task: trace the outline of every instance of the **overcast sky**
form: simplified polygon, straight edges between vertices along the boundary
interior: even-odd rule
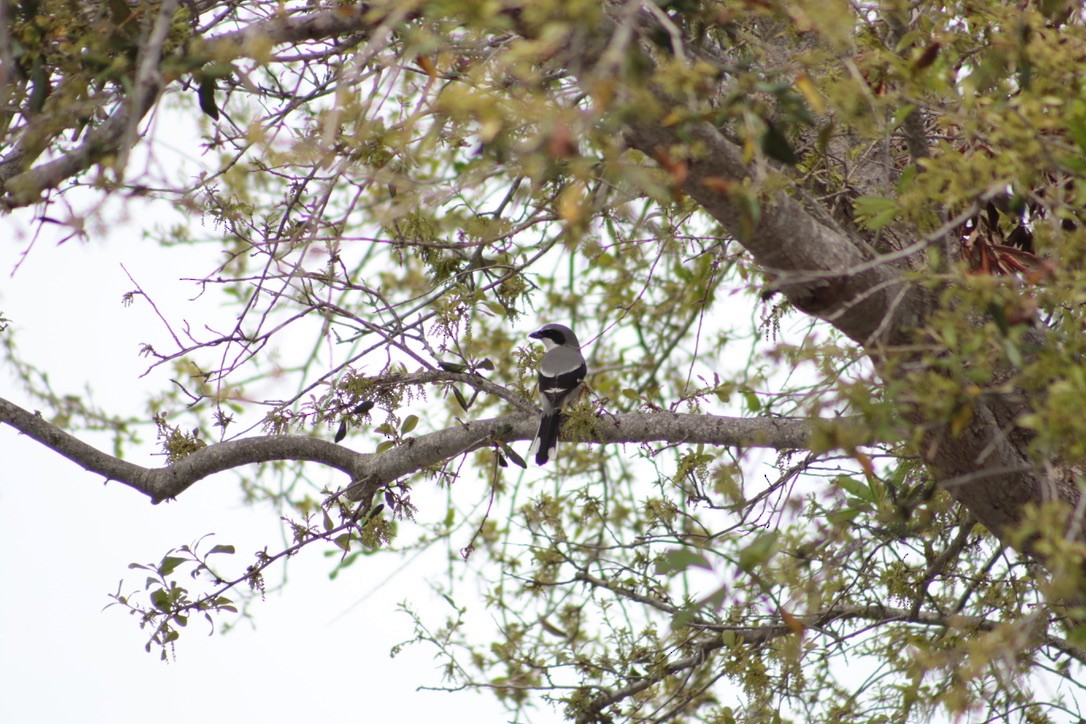
[[[118,606],[103,610],[122,578],[127,593],[141,588],[142,575],[127,568],[131,562],[156,562],[170,549],[214,532],[217,542],[235,544],[240,559],[281,541],[277,514],[270,507],[243,507],[237,485],[229,473],[203,480],[173,503],[154,506],[138,493],[84,471],[6,426],[0,426],[0,691],[0,722],[259,721],[269,722],[383,720],[504,721],[510,718],[491,696],[420,691],[416,687],[441,685],[440,663],[431,647],[413,646],[391,659],[390,647],[412,637],[412,622],[395,607],[404,600],[439,625],[450,610],[423,577],[447,567],[440,549],[406,566],[396,556],[380,555],[360,561],[333,582],[327,577],[332,565],[315,548],[290,561],[290,585],[255,606],[256,629],[243,623],[231,633],[209,637],[206,623],[192,618],[170,664],[143,650],[147,634]],[[121,306],[122,295],[133,288],[120,263],[143,285],[157,286],[161,303],[182,303],[193,291],[176,280],[207,270],[188,248],[162,249],[140,237],[141,219],[92,231],[88,242],[41,239],[13,277],[12,271],[28,241],[25,216],[0,219],[0,312],[9,319],[23,357],[46,370],[57,392],[79,394],[89,385],[96,401],[111,412],[146,415],[142,393],[162,386],[163,375],[140,380],[148,362],[138,355],[139,345],[162,332],[146,305]],[[476,626],[490,626],[488,614],[468,586],[456,597]],[[0,394],[20,404],[31,405],[7,369],[0,371]],[[151,429],[133,462],[158,466]],[[558,721],[558,715],[546,709],[531,716],[532,721]],[[82,439],[108,449],[109,438],[80,433]]]

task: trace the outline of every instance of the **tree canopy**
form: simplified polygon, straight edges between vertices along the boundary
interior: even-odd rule
[[[192,287],[218,304],[214,318],[161,315],[160,342],[142,348],[149,367],[173,378],[135,420],[47,384],[48,363],[19,354],[17,314],[4,321],[4,362],[37,406],[34,411],[0,398],[0,421],[84,467],[88,481],[117,480],[160,504],[213,476],[233,471],[247,500],[277,504],[293,543],[242,561],[226,538],[171,550],[115,600],[149,631],[148,650],[183,656],[185,621],[259,613],[259,593],[282,560],[308,545],[334,550],[337,576],[364,568],[367,558],[446,544],[472,575],[497,624],[483,639],[450,619],[418,622],[418,643],[436,646],[450,687],[485,688],[524,719],[548,703],[573,721],[926,721],[933,717],[1054,721],[1082,715],[1086,704],[1085,369],[1086,23],[1076,2],[960,3],[759,0],[253,2],[24,0],[0,3],[0,208],[66,238],[87,239],[106,199],[136,209],[169,203],[176,214],[146,228],[149,246],[200,246],[218,257]],[[589,388],[567,415],[557,459],[543,468],[524,462],[538,419],[535,370],[543,350],[525,335],[548,321],[570,324],[584,344]],[[196,129],[192,174],[155,163],[156,144],[176,128]],[[153,428],[167,463],[152,470],[125,459]],[[78,439],[83,429],[110,429],[115,448],[99,451]],[[156,292],[135,280],[125,303],[156,306]]]

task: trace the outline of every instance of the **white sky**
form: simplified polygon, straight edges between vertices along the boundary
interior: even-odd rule
[[[127,593],[141,588],[143,575],[127,569],[128,563],[158,561],[168,550],[214,532],[216,542],[236,544],[238,564],[266,545],[273,551],[280,540],[277,515],[268,507],[245,507],[233,478],[227,473],[203,480],[172,503],[153,506],[143,496],[115,482],[108,485],[8,427],[0,429],[0,722],[258,721],[381,720],[504,721],[510,718],[492,697],[475,694],[416,691],[416,686],[441,684],[440,662],[432,649],[413,645],[391,660],[389,648],[412,637],[412,623],[395,605],[406,600],[434,625],[443,622],[449,608],[423,578],[446,567],[441,550],[406,566],[394,555],[378,555],[357,562],[335,581],[327,579],[332,564],[315,548],[291,560],[289,585],[255,606],[256,630],[244,623],[230,633],[208,637],[206,623],[193,617],[171,664],[143,651],[146,635],[119,606],[102,611],[123,577]],[[9,276],[26,241],[26,216],[0,219],[0,312],[11,320],[23,357],[46,369],[56,390],[80,395],[88,383],[96,400],[111,411],[142,414],[142,393],[162,385],[163,376],[138,379],[147,367],[137,346],[161,331],[144,304],[122,307],[121,295],[133,288],[120,266],[122,262],[141,284],[158,285],[163,299],[183,300],[192,290],[175,282],[192,264],[193,249],[164,250],[139,237],[139,223],[112,226],[107,239],[94,233],[89,243],[40,241],[17,274]],[[465,587],[457,597],[477,626],[489,625],[488,613]],[[0,394],[19,404],[30,405],[6,369],[0,372]],[[151,430],[133,462],[158,466]],[[559,721],[557,714],[546,709],[532,716],[533,721]],[[80,433],[82,439],[108,449],[109,439]]]
[[[89,473],[8,427],[0,425],[0,722],[153,722],[161,724],[201,721],[380,721],[503,722],[511,718],[491,695],[419,691],[417,687],[441,685],[441,662],[426,645],[409,646],[393,660],[389,649],[413,637],[412,621],[395,607],[406,600],[430,624],[441,625],[451,609],[426,581],[449,569],[441,548],[406,564],[396,555],[379,554],[356,562],[333,582],[327,578],[332,565],[317,544],[290,561],[288,586],[254,605],[255,629],[244,622],[229,634],[209,636],[206,623],[194,616],[178,644],[176,660],[162,664],[156,649],[145,653],[146,632],[118,606],[103,610],[122,578],[124,594],[141,589],[143,575],[128,564],[157,562],[168,550],[215,533],[210,543],[235,544],[241,568],[264,546],[275,553],[281,541],[278,514],[268,506],[244,507],[234,476],[226,473],[201,481],[174,502],[155,506],[137,492]],[[121,263],[174,321],[183,316],[197,323],[213,316],[213,294],[192,302],[194,286],[179,279],[204,277],[213,266],[213,248],[161,248],[141,235],[165,216],[133,206],[134,219],[110,211],[106,228],[89,228],[88,241],[40,239],[17,273],[11,274],[29,240],[31,215],[0,216],[0,313],[9,319],[23,358],[45,369],[58,393],[82,394],[89,384],[96,402],[111,413],[146,416],[145,396],[170,384],[165,368],[141,379],[149,361],[138,354],[142,342],[169,349],[161,323],[142,300],[123,307],[122,295],[134,289]],[[455,594],[479,640],[496,626],[470,583]],[[183,156],[190,130],[156,135],[156,172]],[[149,466],[162,465],[150,425],[132,461]],[[0,368],[0,396],[34,409],[7,369]],[[561,721],[560,712],[545,709],[531,712],[532,722]],[[109,437],[80,433],[78,437],[105,450],[110,448]],[[276,567],[268,572],[269,585],[278,580]]]

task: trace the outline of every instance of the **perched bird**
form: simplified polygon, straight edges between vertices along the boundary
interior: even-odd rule
[[[543,466],[556,451],[559,429],[563,418],[561,412],[564,407],[575,399],[588,370],[577,337],[570,328],[559,324],[548,324],[528,336],[543,342],[545,350],[539,369],[539,389],[543,411],[538,430],[528,453],[535,453],[536,464]]]

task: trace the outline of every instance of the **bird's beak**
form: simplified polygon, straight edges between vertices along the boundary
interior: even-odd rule
[[[533,332],[528,335],[530,338],[539,339],[543,336],[542,335],[540,331],[535,331],[537,332]]]

